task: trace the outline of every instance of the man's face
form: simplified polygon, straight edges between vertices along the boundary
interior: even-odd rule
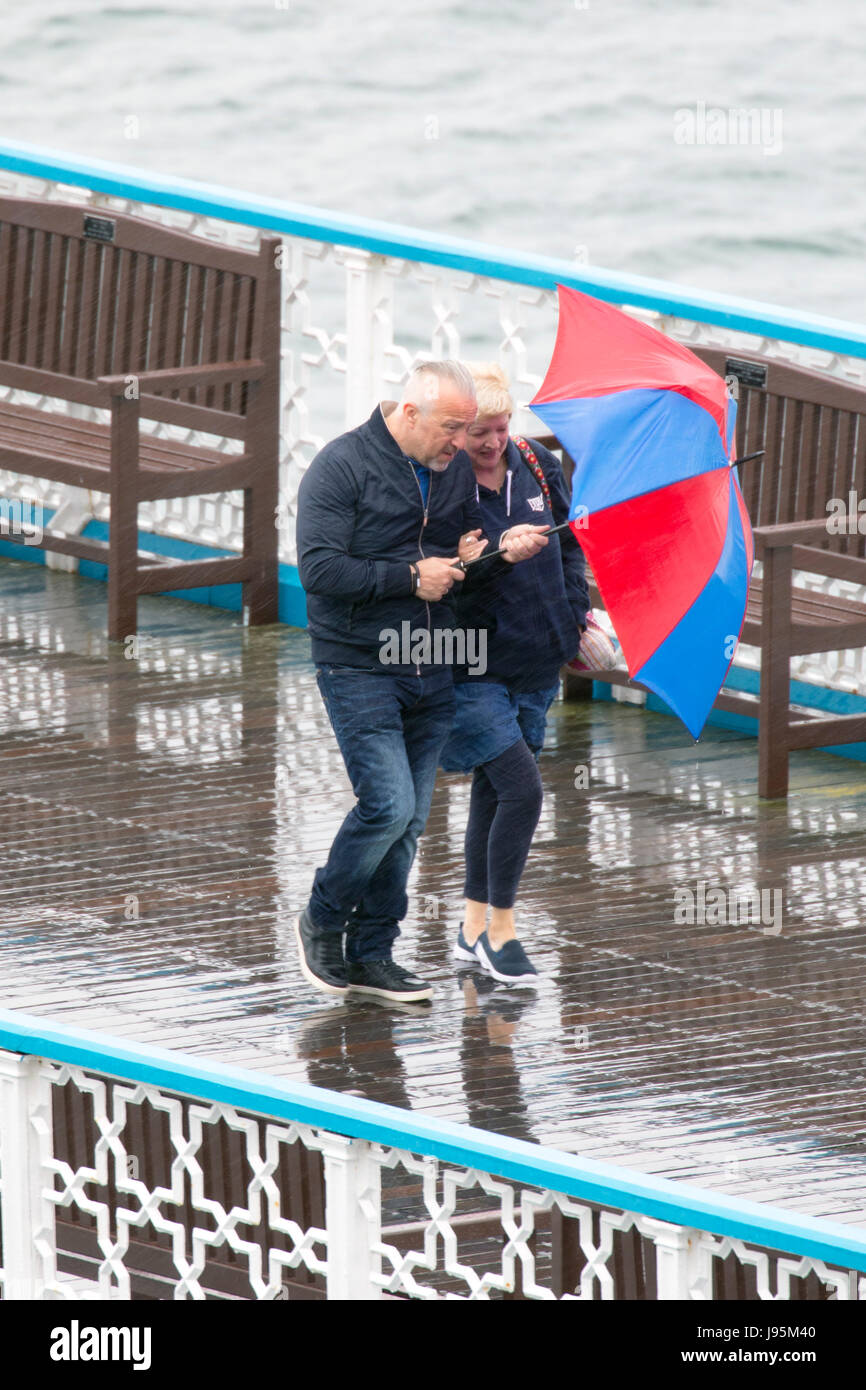
[[[405,406],[405,420],[407,428],[407,451],[420,463],[436,471],[444,471],[454,456],[465,446],[467,430],[475,418],[477,406],[475,400],[462,395],[456,388],[433,379],[432,385],[439,389],[425,410],[412,405]]]

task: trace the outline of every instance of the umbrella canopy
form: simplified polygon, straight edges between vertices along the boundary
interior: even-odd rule
[[[736,408],[723,379],[685,347],[611,306],[559,285],[559,326],[551,364],[531,407],[556,436],[575,461],[570,515],[572,528],[589,561],[605,606],[619,638],[631,677],[660,695],[697,740],[729,669],[743,625],[754,551],[750,522],[732,458]]]

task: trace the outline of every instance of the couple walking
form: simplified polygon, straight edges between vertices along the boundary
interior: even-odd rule
[[[400,401],[378,404],[366,422],[324,446],[300,483],[298,514],[298,562],[308,610],[317,680],[357,801],[338,832],[325,865],[316,871],[309,902],[295,924],[302,972],[315,987],[338,996],[354,990],[401,1003],[430,999],[433,987],[395,962],[391,953],[408,906],[405,885],[429,810],[438,767],[473,773],[466,841],[465,913],[453,948],[456,958],[476,962],[506,984],[534,984],[538,976],[515,933],[514,900],[541,809],[542,788],[537,761],[560,667],[576,655],[589,606],[583,554],[570,532],[548,537],[546,528],[567,518],[568,499],[557,459],[543,447],[508,435],[513,405],[502,369],[448,361],[422,364],[409,376]],[[452,664],[470,644],[455,639],[471,633],[485,660]],[[492,554],[465,572],[458,565],[483,555]]]

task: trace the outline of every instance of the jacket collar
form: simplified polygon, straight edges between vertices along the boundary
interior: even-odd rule
[[[367,422],[377,445],[387,456],[395,461],[402,462],[410,458],[403,451],[387,426],[385,417],[395,408],[396,402],[390,401],[385,401],[376,405]]]

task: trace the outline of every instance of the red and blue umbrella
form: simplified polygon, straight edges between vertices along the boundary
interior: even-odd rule
[[[609,305],[560,285],[558,334],[548,372],[531,406],[575,460],[570,523],[592,569],[605,608],[617,632],[631,677],[659,695],[697,739],[727,674],[743,625],[755,547],[733,457],[736,406],[722,378],[682,345]]]

